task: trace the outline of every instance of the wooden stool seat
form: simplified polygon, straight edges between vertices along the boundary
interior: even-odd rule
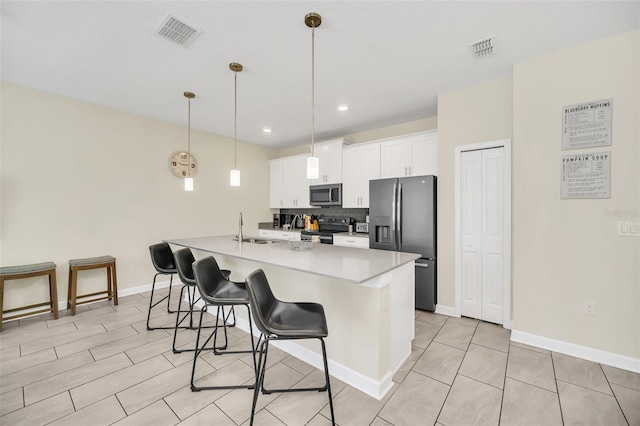
[[[59,318],[57,296],[56,273],[56,264],[53,262],[42,263],[4,267],[0,267],[0,332],[2,329],[2,321],[12,319],[44,312],[53,312],[55,320]],[[4,291],[4,287],[5,281],[27,278],[47,275],[49,280],[50,300],[47,302],[11,309],[5,311],[3,307]],[[40,310],[4,317],[4,312],[8,313],[26,309],[36,308],[43,306],[48,306],[48,308]]]
[[[69,279],[68,294],[67,309],[71,309],[71,316],[75,315],[77,305],[108,299],[109,300],[113,299],[114,305],[118,305],[116,266],[116,258],[112,256],[101,256],[97,257],[73,259],[69,260]],[[101,268],[107,268],[107,290],[88,294],[77,294],[77,279],[78,271],[83,270],[98,269]],[[104,294],[104,296],[94,298],[86,300],[78,301],[79,298],[85,298]]]

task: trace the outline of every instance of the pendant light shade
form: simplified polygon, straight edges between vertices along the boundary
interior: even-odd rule
[[[230,170],[230,186],[240,186],[240,170],[235,169],[231,169],[233,170]]]
[[[307,179],[318,179],[319,177],[319,158],[314,156],[311,156],[307,158]]]
[[[240,171],[237,167],[237,74],[243,70],[243,66],[238,63],[230,63],[229,67],[234,73],[234,168],[230,172],[230,186],[234,186],[236,187],[240,186]]]
[[[315,156],[314,147],[315,137],[314,132],[315,134],[315,28],[321,25],[321,16],[316,13],[310,13],[305,16],[305,24],[312,29],[312,39],[311,62],[311,82],[312,80],[311,89],[312,116],[311,139],[311,154],[307,161],[307,179],[319,179],[319,158]]]
[[[195,94],[191,92],[184,92],[184,96],[188,99],[188,148],[187,152],[188,162],[188,166],[186,175],[184,179],[184,191],[193,191],[194,185],[192,175],[192,169],[190,149],[190,105],[191,99],[195,98]]]
[[[193,182],[193,178],[189,177],[185,177],[184,180],[184,187],[185,191],[193,191],[194,187]]]

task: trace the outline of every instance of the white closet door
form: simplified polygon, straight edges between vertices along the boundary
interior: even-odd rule
[[[482,313],[481,320],[502,324],[504,304],[503,297],[504,277],[504,173],[503,148],[481,150],[482,154]]]
[[[503,295],[504,281],[504,174],[503,147],[482,150],[463,152],[461,159],[461,227],[462,243],[461,272],[461,315],[496,323],[502,324],[504,304]]]
[[[462,272],[461,279],[461,314],[473,318],[481,318],[482,314],[482,228],[482,205],[481,201],[482,193],[481,181],[482,165],[482,158],[481,151],[462,152],[461,163],[461,226],[462,245],[461,268]]]

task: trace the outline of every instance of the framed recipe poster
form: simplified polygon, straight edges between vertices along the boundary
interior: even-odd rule
[[[610,175],[611,151],[605,151],[601,152],[597,152],[562,156],[561,187],[561,199],[593,199],[610,198]]]
[[[590,148],[604,146],[610,146],[612,142],[611,136],[612,124],[612,109],[613,99],[606,99],[597,101],[582,103],[563,107],[562,150],[585,148]]]

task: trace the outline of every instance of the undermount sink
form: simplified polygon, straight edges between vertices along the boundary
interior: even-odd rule
[[[257,244],[269,244],[276,243],[279,241],[275,240],[266,239],[250,237],[246,237],[241,241],[245,242]],[[237,236],[231,239],[234,241],[238,241],[238,237]]]

